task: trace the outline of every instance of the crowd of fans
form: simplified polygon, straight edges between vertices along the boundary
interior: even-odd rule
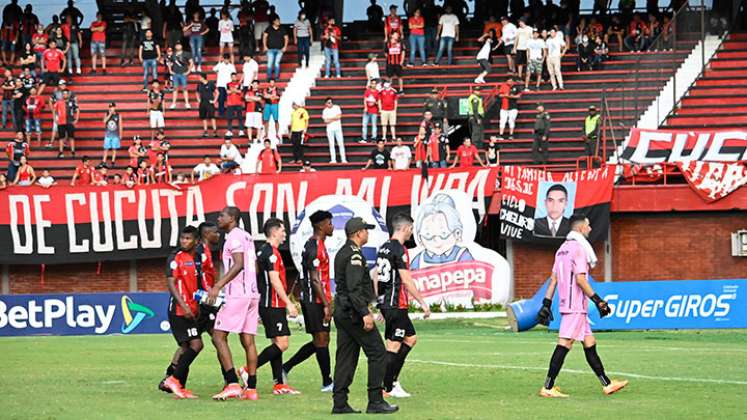
[[[149,148],[137,135],[128,150],[129,164],[123,173],[111,175],[123,139],[124,119],[113,102],[103,117],[103,152],[100,164],[93,165],[87,156],[76,170],[72,183],[101,185],[112,182],[133,185],[155,182],[199,182],[218,172],[241,171],[241,139],[245,135],[248,144],[264,143],[254,171],[261,173],[281,172],[282,162],[276,148],[279,138],[280,63],[291,42],[297,46],[297,66],[308,67],[312,40],[320,39],[325,57],[324,77],[342,77],[339,57],[343,34],[334,19],[334,11],[322,2],[306,1],[291,27],[281,26],[280,18],[267,0],[243,1],[235,7],[227,0],[223,8],[206,11],[197,0],[189,0],[183,10],[173,0],[159,8],[127,9],[122,27],[121,67],[141,62],[150,134]],[[382,31],[386,68],[381,72],[377,54],[371,54],[365,68],[367,82],[362,101],[361,143],[372,141],[377,144],[364,168],[403,170],[412,165],[437,167],[497,164],[499,159],[496,142],[513,135],[521,89],[540,88],[543,81],[550,81],[553,90],[564,89],[560,60],[569,50],[576,49],[578,71],[597,69],[609,54],[608,42],[616,42],[618,50],[641,51],[650,48],[672,48],[670,18],[654,9],[643,15],[634,13],[629,2],[622,1],[619,14],[609,15],[599,6],[588,19],[573,11],[574,5],[565,0],[561,4],[511,1],[511,16],[499,6],[483,10],[486,19],[476,59],[481,71],[474,83],[485,83],[495,55],[505,55],[510,77],[500,88],[500,135],[484,143],[482,132],[484,111],[479,89],[474,89],[468,99],[471,138],[452,152],[448,138],[447,104],[436,89],[424,104],[423,117],[411,151],[396,134],[398,101],[404,93],[403,72],[420,61],[421,66],[453,64],[453,46],[460,41],[460,26],[467,18],[464,2],[448,1],[438,7],[433,0],[406,1],[404,19],[393,4],[388,15],[372,0],[367,12],[371,31]],[[56,184],[45,170],[38,179],[28,160],[31,141],[43,144],[41,117],[45,109],[51,111],[53,126],[46,147],[57,147],[60,159],[68,151],[75,157],[75,129],[81,114],[75,93],[67,87],[84,70],[79,56],[84,41],[83,15],[70,0],[67,7],[45,27],[33,13],[31,4],[22,10],[14,0],[3,9],[1,58],[4,65],[2,111],[3,129],[11,125],[17,134],[7,149],[10,162],[5,182],[20,185],[38,184],[47,187]],[[173,174],[168,160],[169,142],[165,139],[166,109],[175,109],[182,98],[185,109],[192,109],[193,94],[203,128],[202,137],[219,137],[217,118],[226,119],[226,128],[217,166],[207,155],[191,175]],[[326,127],[331,163],[347,162],[342,124],[343,109],[328,97],[320,116]],[[302,171],[314,170],[303,156],[310,116],[303,103],[294,103],[288,137],[293,147],[293,163],[303,163]],[[89,74],[106,73],[107,23],[99,12],[86,33],[92,59]],[[264,81],[260,81],[258,54],[263,54],[267,67]],[[206,46],[217,46],[217,57],[205,57]],[[397,146],[387,150],[387,138]],[[193,72],[199,81],[190,83]]]

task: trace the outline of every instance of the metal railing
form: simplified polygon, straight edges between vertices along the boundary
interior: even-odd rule
[[[705,45],[705,41],[711,29],[709,25],[710,18],[715,15],[713,11],[706,8],[703,0],[701,4],[694,7],[687,3],[669,15],[661,13],[658,33],[647,39],[643,36],[643,48],[633,56],[633,68],[622,76],[620,80],[605,87],[600,94],[599,100],[603,114],[608,114],[608,118],[603,119],[600,137],[601,144],[599,156],[607,161],[610,148],[623,140],[628,131],[635,125],[643,114],[660,94],[661,90],[671,81],[672,105],[679,104],[677,85],[684,82],[678,80],[677,71],[687,57],[698,44]],[[656,101],[656,118],[659,123],[673,108],[661,109],[659,101]],[[705,57],[705,48],[701,48],[700,65],[701,75],[710,57]],[[626,37],[623,52],[629,52],[634,39]]]

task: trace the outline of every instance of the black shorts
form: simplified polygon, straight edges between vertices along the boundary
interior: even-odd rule
[[[62,138],[67,137],[74,138],[75,136],[75,129],[73,124],[65,124],[63,125],[58,125],[57,132],[58,130],[58,138]]]
[[[324,323],[324,305],[317,303],[302,303],[302,313],[304,318],[305,328],[306,332],[310,334],[321,332],[330,332],[330,322]]]
[[[391,78],[392,77],[402,77],[402,66],[397,64],[387,64],[386,67],[386,73],[387,77]]]
[[[285,308],[259,308],[259,314],[265,330],[265,334],[266,338],[271,338],[285,336],[291,336],[287,320]]]
[[[408,309],[381,309],[381,312],[385,320],[385,338],[392,341],[402,342],[405,337],[414,336],[416,333],[414,327],[408,315]]]
[[[191,320],[181,316],[177,316],[174,310],[170,310],[168,316],[169,321],[171,328],[172,334],[177,344],[181,345],[190,341],[201,338],[201,334],[206,331],[208,331],[208,327],[212,328],[212,324],[214,321],[214,315],[202,310],[196,320]],[[212,321],[210,318],[212,315]]]
[[[487,59],[481,59],[479,60],[478,61],[478,65],[479,63],[482,72],[486,72],[486,73],[490,72],[491,68],[491,65]]]
[[[517,65],[526,65],[527,63],[527,50],[517,50],[516,52],[515,61]]]
[[[200,103],[198,113],[199,115],[199,119],[203,120],[210,119],[215,119],[215,108],[212,103],[202,102]]]
[[[59,82],[60,78],[60,73],[58,72],[45,72],[43,75],[43,81],[46,86],[57,86]]]

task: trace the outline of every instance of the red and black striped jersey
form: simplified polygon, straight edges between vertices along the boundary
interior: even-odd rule
[[[386,53],[387,61],[387,65],[401,65],[403,60],[405,49],[404,45],[400,42],[391,41],[387,43]]]
[[[409,297],[405,286],[400,275],[399,270],[409,270],[410,264],[408,251],[398,240],[390,239],[379,250],[377,256],[377,269],[379,301],[381,309],[408,309]]]
[[[198,309],[198,304],[194,298],[194,293],[198,288],[197,273],[193,256],[189,253],[181,250],[176,250],[168,257],[166,273],[167,277],[173,278],[177,292],[185,303],[190,307],[195,315]],[[176,316],[185,316],[184,312],[181,306],[179,306],[173,296],[170,296],[170,302],[169,309],[175,311]]]
[[[302,255],[302,269],[301,288],[301,301],[305,303],[323,303],[321,297],[317,296],[312,284],[310,275],[312,271],[316,271],[321,284],[322,289],[327,299],[327,302],[331,302],[332,298],[330,280],[330,259],[324,241],[311,236],[306,243]]]
[[[285,308],[285,303],[280,299],[272,285],[270,279],[270,273],[274,271],[278,273],[282,285],[287,293],[286,272],[285,267],[279,250],[268,243],[264,243],[257,254],[257,283],[260,294],[260,307],[273,308]]]

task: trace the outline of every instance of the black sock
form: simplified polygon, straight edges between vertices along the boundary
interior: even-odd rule
[[[179,380],[182,386],[185,386],[189,371],[189,367],[199,353],[191,348],[192,347],[187,347],[179,358],[179,360],[174,371],[173,376]]]
[[[396,360],[393,372],[393,382],[398,381],[398,377],[403,367],[406,358],[412,348],[409,345],[402,343],[399,350],[397,354]]]
[[[313,342],[309,342],[300,348],[287,362],[283,364],[283,368],[286,372],[290,372],[292,368],[301,363],[313,355],[315,351],[315,346],[314,348]]]
[[[247,388],[250,389],[256,389],[257,381],[256,375],[249,375],[248,377],[247,384]]]
[[[282,360],[282,352],[279,352],[275,358],[270,361],[271,369],[272,369],[273,379],[276,384],[280,384],[284,383],[282,376],[283,363]]]
[[[552,355],[548,372],[544,387],[551,390],[554,385],[555,380],[561,369],[565,358],[569,350],[568,348],[560,345],[557,345]]]
[[[610,380],[605,374],[603,365],[596,351],[596,345],[592,346],[584,349],[585,354],[587,362],[597,376],[603,386],[606,386],[610,384]]]
[[[224,380],[226,384],[237,383],[239,382],[239,380],[235,370],[233,367],[228,370],[223,370],[223,374]]]
[[[167,367],[165,375],[166,374],[167,377],[173,375],[176,368],[176,364],[172,363]]]
[[[332,383],[330,361],[330,355],[328,347],[315,347],[316,357],[321,373],[323,385],[326,386]]]
[[[271,344],[271,345],[265,348],[259,355],[257,361],[257,368],[258,368],[271,361],[275,359],[278,354],[282,354],[282,352],[275,344]]]
[[[389,393],[392,390],[394,378],[394,367],[397,361],[398,353],[387,351],[387,364],[384,379],[384,390]]]

